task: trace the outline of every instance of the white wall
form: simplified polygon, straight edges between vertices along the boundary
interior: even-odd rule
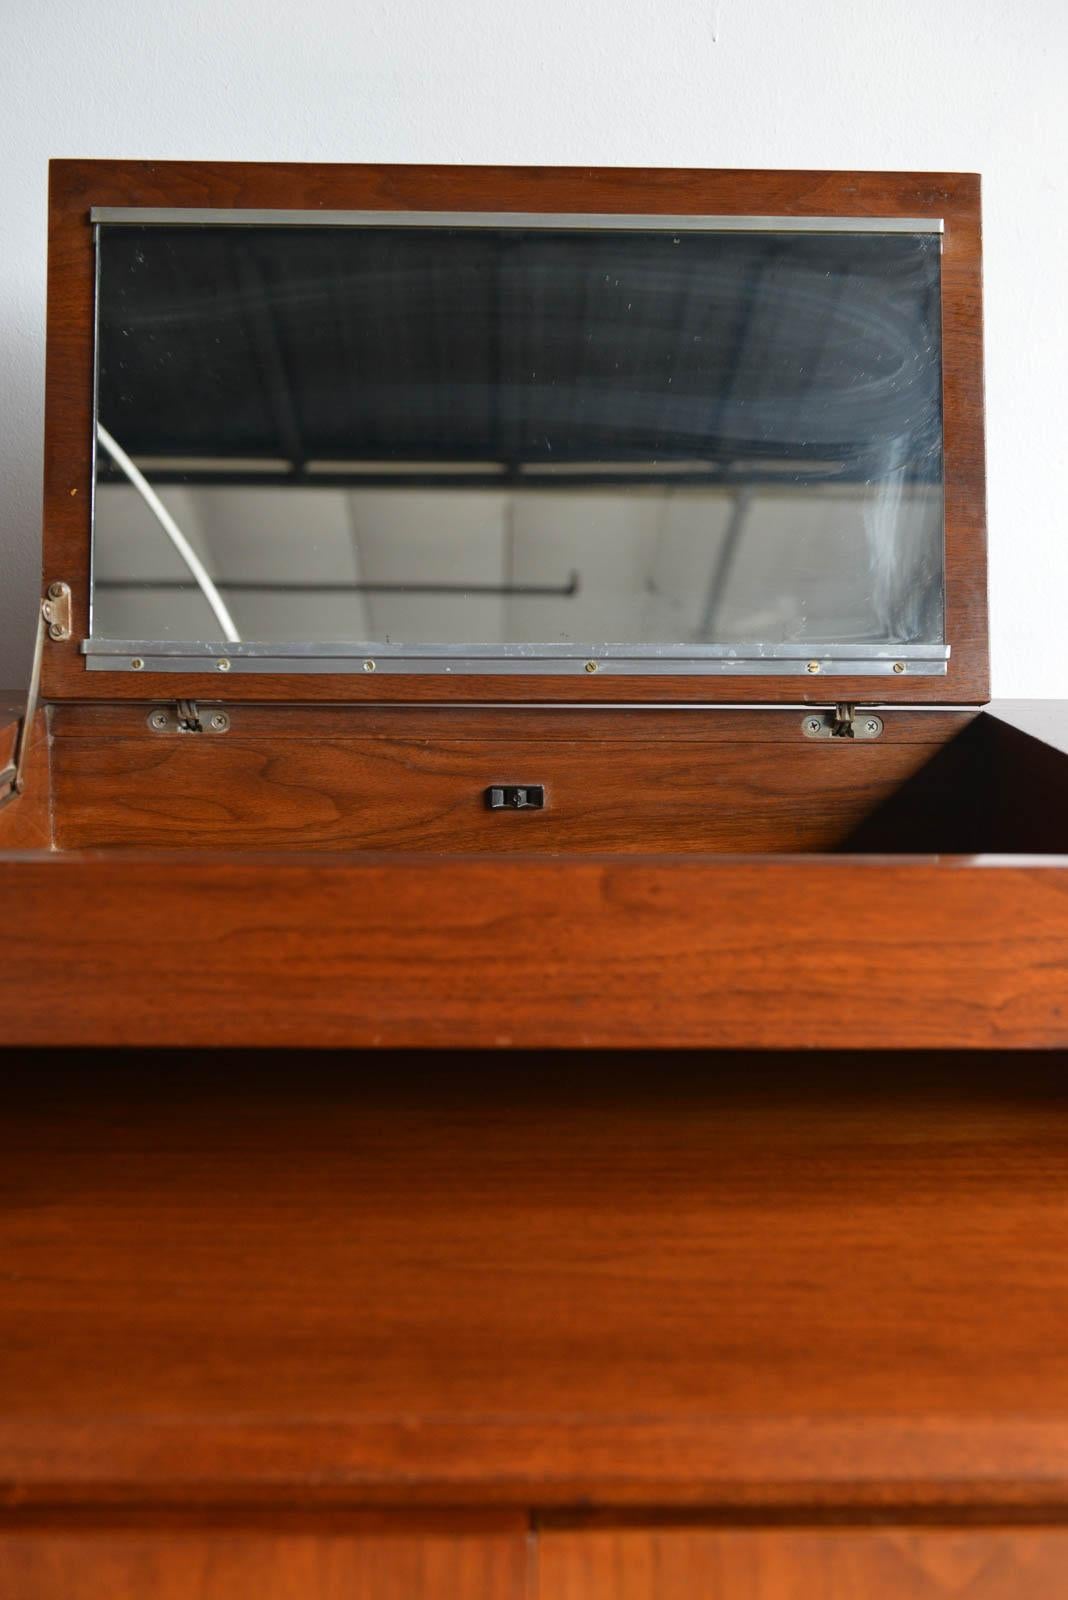
[[[18,684],[26,675],[38,576],[46,165],[49,156],[812,167],[979,170],[985,179],[988,424],[994,684],[996,694],[1068,696],[1068,510],[1065,498],[1068,365],[1068,0],[525,0],[4,0],[0,80],[0,683]]]

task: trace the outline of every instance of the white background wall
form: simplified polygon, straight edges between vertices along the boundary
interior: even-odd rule
[[[0,0],[0,684],[19,685],[26,675],[38,578],[47,158],[54,156],[871,168],[979,170],[985,182],[988,425],[994,687],[996,694],[1068,696],[1068,512],[1065,500],[1068,353],[1068,0],[523,0],[44,0]]]

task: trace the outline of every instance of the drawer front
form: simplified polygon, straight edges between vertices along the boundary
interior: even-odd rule
[[[1061,1600],[1068,1591],[1068,1532],[1059,1529],[703,1530],[684,1529],[546,1530],[529,1541],[524,1519],[439,1517],[428,1526],[393,1516],[274,1517],[251,1523],[200,1512],[200,1523],[178,1516],[64,1527],[57,1512],[55,1525],[0,1533],[0,1593],[15,1600],[373,1600],[951,1600]]]
[[[524,852],[529,851],[808,851],[833,849],[931,758],[930,744],[815,742],[799,736],[794,718],[791,741],[731,743],[686,741],[393,738],[273,738],[228,734],[127,739],[56,738],[53,757],[57,843],[71,849],[123,844],[142,846]],[[544,809],[489,810],[486,791],[500,785],[543,786]]]
[[[545,1530],[539,1539],[537,1600],[950,1600],[1062,1600],[1068,1592],[1068,1530],[833,1529],[829,1530],[631,1529],[610,1530]]]
[[[522,1518],[435,1518],[420,1520],[356,1515],[294,1519],[283,1515],[235,1523],[200,1512],[201,1523],[176,1516],[65,1527],[58,1512],[54,1525],[0,1532],[0,1594],[7,1600],[528,1600],[526,1527]]]

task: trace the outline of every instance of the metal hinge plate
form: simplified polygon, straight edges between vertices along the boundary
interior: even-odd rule
[[[812,739],[850,739],[870,741],[879,738],[883,731],[883,719],[874,712],[861,709],[850,703],[841,703],[831,709],[805,712],[801,724],[805,736]]]
[[[41,610],[49,639],[56,642],[70,639],[72,630],[72,604],[71,589],[67,583],[56,581],[49,584],[45,598],[42,601]]]
[[[201,708],[195,700],[179,699],[174,705],[156,707],[148,714],[147,725],[153,733],[178,734],[226,733],[230,727],[230,714],[219,708]]]

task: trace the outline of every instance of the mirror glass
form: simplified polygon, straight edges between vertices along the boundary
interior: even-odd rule
[[[807,225],[755,218],[753,226],[556,219],[328,224],[242,220],[98,223],[93,640],[141,641],[243,657],[340,655],[435,659],[444,671],[467,658],[716,660],[731,665],[822,654],[944,662],[943,633],[943,497],[939,231],[893,224]]]

